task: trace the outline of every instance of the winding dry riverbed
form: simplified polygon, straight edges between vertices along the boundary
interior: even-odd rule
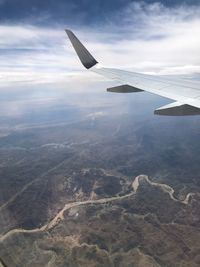
[[[5,234],[0,236],[0,242],[2,242],[6,239],[12,235],[16,233],[35,233],[40,232],[47,231],[51,229],[57,225],[60,221],[64,219],[64,213],[65,211],[75,207],[91,204],[103,204],[117,200],[128,198],[136,193],[140,184],[140,180],[145,180],[150,184],[154,186],[160,187],[164,192],[169,194],[170,198],[174,201],[177,201],[187,205],[189,201],[190,196],[194,195],[190,192],[182,202],[174,197],[174,189],[167,185],[153,182],[150,181],[148,177],[144,175],[141,175],[136,177],[132,183],[132,188],[134,190],[130,193],[123,196],[119,196],[94,200],[90,200],[74,202],[66,204],[61,211],[58,212],[58,213],[51,221],[39,228],[31,229],[13,229],[8,232]]]

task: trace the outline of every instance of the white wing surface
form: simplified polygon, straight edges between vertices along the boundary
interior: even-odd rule
[[[124,93],[145,91],[156,94],[160,96],[175,100],[172,104],[157,109],[154,113],[160,115],[169,115],[173,116],[190,115],[200,115],[200,83],[197,82],[187,81],[184,79],[176,79],[144,74],[117,69],[111,68],[107,68],[100,66],[98,62],[94,58],[73,33],[71,30],[65,30],[80,60],[85,67],[90,70],[107,78],[115,80],[123,85],[107,89],[108,91],[113,92],[118,92]]]

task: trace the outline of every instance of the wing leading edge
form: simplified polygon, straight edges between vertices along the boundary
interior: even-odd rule
[[[145,91],[156,94],[160,96],[175,100],[173,103],[155,110],[154,114],[163,115],[179,116],[188,115],[200,115],[200,83],[194,83],[191,81],[187,81],[179,79],[166,78],[152,75],[150,75],[111,68],[107,68],[100,66],[96,60],[84,46],[74,34],[71,30],[65,30],[80,60],[83,65],[88,69],[107,78],[112,79],[123,85],[107,89],[110,92],[125,93]]]

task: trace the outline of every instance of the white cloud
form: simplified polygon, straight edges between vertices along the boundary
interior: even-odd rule
[[[127,68],[136,71],[164,74],[188,74],[200,71],[200,6],[190,7],[183,6],[168,8],[159,3],[149,4],[142,2],[129,4],[125,9],[120,11],[103,26],[91,29],[84,27],[75,31],[80,38],[102,64],[122,68]],[[10,82],[22,81],[29,82],[53,82],[69,80],[69,75],[81,73],[83,69],[80,63],[67,39],[63,26],[54,29],[48,28],[36,27],[28,25],[0,25],[0,84],[4,85]],[[81,83],[83,78],[80,75],[79,82]],[[95,76],[89,76],[95,79],[99,79]],[[120,27],[116,20],[120,21]]]

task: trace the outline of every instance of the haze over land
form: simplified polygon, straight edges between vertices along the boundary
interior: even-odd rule
[[[2,90],[2,111],[5,104],[13,108],[1,114],[1,136],[0,140],[1,164],[0,186],[1,190],[0,224],[1,234],[1,259],[9,266],[128,266],[134,262],[136,266],[182,266],[199,266],[199,207],[200,203],[199,196],[199,132],[200,128],[199,117],[170,118],[154,116],[152,109],[169,101],[144,93],[124,95],[106,93],[104,89],[113,83],[103,82],[98,84],[99,88],[88,88],[83,94],[66,84],[22,86],[13,90]],[[139,178],[139,184],[135,183],[135,188],[131,186],[136,177],[142,174],[148,175],[149,179]],[[160,184],[165,184],[174,189],[174,194],[170,188]]]

